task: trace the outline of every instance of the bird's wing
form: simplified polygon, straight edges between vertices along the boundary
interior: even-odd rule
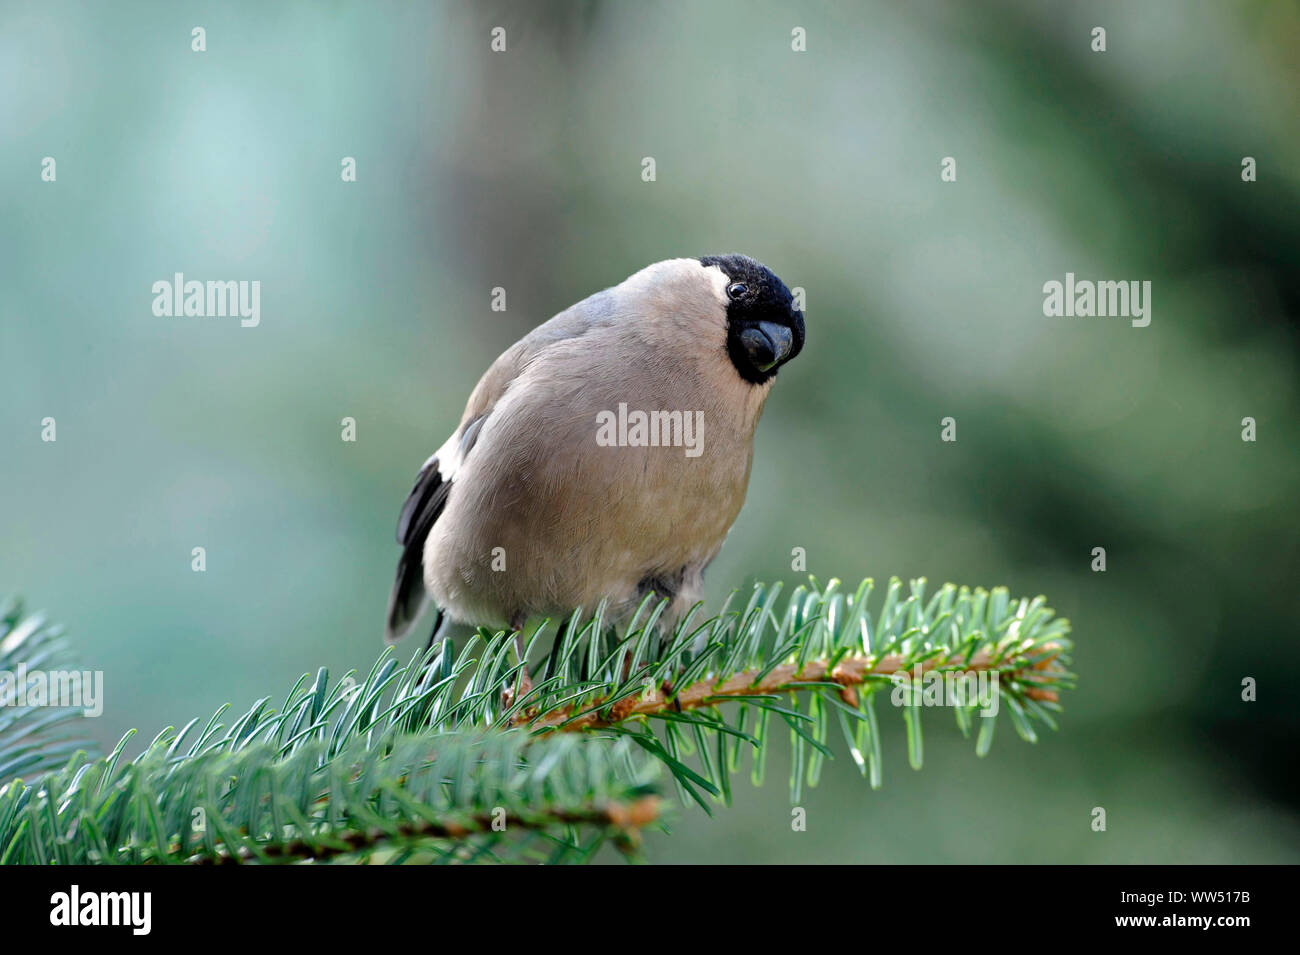
[[[443,511],[455,477],[474,446],[481,429],[508,388],[534,358],[552,344],[584,335],[591,327],[612,321],[613,310],[606,293],[599,293],[545,322],[501,355],[479,381],[469,399],[460,425],[443,446],[423,464],[399,516],[396,539],[403,548],[389,602],[386,638],[391,643],[400,639],[420,615],[426,598],[422,568],[424,544],[432,527]]]

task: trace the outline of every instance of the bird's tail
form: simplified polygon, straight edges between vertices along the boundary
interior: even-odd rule
[[[423,552],[430,529],[441,513],[452,483],[442,480],[439,461],[436,455],[425,462],[400,513],[396,537],[403,549],[389,601],[386,630],[386,642],[392,644],[400,640],[420,616],[427,596],[423,580]],[[438,623],[443,619],[440,610]]]
[[[422,613],[427,597],[422,576],[422,569],[418,551],[408,548],[399,561],[388,607],[385,639],[388,644],[396,643],[406,634]],[[443,615],[439,609],[439,619]]]

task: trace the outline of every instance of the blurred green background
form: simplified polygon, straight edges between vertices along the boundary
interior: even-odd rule
[[[1300,7],[1293,3],[607,3],[3,3],[0,12],[0,586],[61,620],[89,666],[105,670],[106,711],[92,728],[104,743],[287,690],[301,672],[369,666],[378,651],[394,562],[394,521],[417,467],[456,424],[471,387],[496,354],[553,313],[659,258],[743,250],[807,292],[808,346],[775,387],[760,428],[748,502],[709,578],[710,605],[751,579],[796,581],[790,550],[802,546],[818,579],[911,576],[1043,594],[1074,623],[1079,690],[1067,695],[1062,730],[1029,747],[1004,727],[984,761],[941,713],[928,721],[926,769],[907,768],[902,719],[887,719],[885,789],[872,793],[843,752],[806,800],[808,832],[792,833],[782,758],[713,820],[688,807],[649,851],[660,862],[1296,862],[1300,857],[1296,764],[1297,335],[1300,312]],[[154,317],[151,284],[179,270],[191,278],[261,280],[262,323]],[[1070,271],[1082,278],[1151,280],[1152,320],[1044,318],[1042,284]],[[958,442],[939,442],[942,417],[957,419]],[[1241,157],[1258,159],[1258,182],[1241,182]],[[957,158],[958,182],[940,182],[942,157]],[[358,182],[340,181],[343,156],[357,158]],[[1108,832],[1090,831],[1092,807],[1108,810]],[[39,440],[43,417],[57,418],[57,443]],[[192,547],[207,548],[207,573],[191,572]],[[340,441],[342,417],[357,419],[357,443]],[[1246,676],[1259,680],[1258,703],[1239,699]],[[1107,548],[1108,571],[1090,572],[1094,546]],[[1092,27],[1107,28],[1107,52],[1090,50]],[[42,157],[57,159],[57,182],[40,181]],[[1242,417],[1257,419],[1258,442],[1241,441]],[[207,29],[207,52],[191,52],[192,27]],[[489,309],[494,286],[507,288],[508,311]],[[507,52],[489,51],[494,26],[506,28]],[[644,156],[656,158],[657,182],[641,181]],[[791,51],[793,27],[806,29],[807,52]]]

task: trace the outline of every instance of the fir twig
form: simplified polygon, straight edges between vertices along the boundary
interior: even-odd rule
[[[327,861],[345,855],[361,854],[381,846],[421,845],[430,840],[465,840],[472,836],[499,831],[546,830],[561,826],[592,826],[612,834],[620,850],[629,851],[639,846],[641,830],[658,820],[660,813],[660,800],[649,794],[628,803],[615,803],[583,809],[550,809],[528,815],[479,813],[454,822],[438,822],[426,820],[400,824],[391,830],[374,828],[340,833],[336,841],[327,844],[300,839],[265,846],[258,852],[243,848],[234,853],[223,848],[214,854],[199,854],[186,861],[199,865],[221,865],[260,862],[290,863],[304,861]]]
[[[512,650],[513,634],[483,634],[458,651],[451,641],[402,665],[386,649],[365,677],[331,681],[326,671],[299,680],[278,709],[265,697],[227,724],[224,708],[207,721],[161,732],[135,759],[126,759],[130,733],[103,759],[76,752],[75,711],[18,706],[0,714],[0,863],[223,863],[375,858],[441,861],[586,861],[606,841],[634,852],[640,830],[658,818],[656,770],[667,768],[681,797],[705,808],[730,799],[731,777],[751,751],[754,782],[761,783],[776,729],[786,728],[792,749],[791,799],[817,782],[837,723],[855,762],[874,787],[881,785],[882,732],[872,703],[884,689],[903,713],[911,765],[922,764],[921,716],[927,699],[914,681],[900,687],[900,674],[996,674],[995,691],[1019,735],[1033,742],[1038,724],[1054,728],[1061,690],[1070,687],[1068,623],[1055,617],[1042,598],[1013,600],[1007,592],[945,586],[927,598],[925,581],[889,581],[877,611],[870,611],[871,580],[847,595],[836,582],[797,588],[780,606],[781,585],[754,588],[745,604],[697,623],[693,614],[665,635],[656,626],[664,605],[648,598],[631,622],[617,632],[576,612],[532,688]],[[64,658],[67,649],[55,630],[10,608],[0,615],[0,665],[22,660],[32,667]],[[987,753],[997,718],[984,701],[960,699],[950,708],[963,735],[977,727],[976,753]],[[540,646],[540,627],[526,643]]]
[[[1040,648],[1047,655],[1032,664],[1016,654],[996,662],[994,651],[983,649],[968,660],[960,655],[947,655],[912,664],[905,654],[890,654],[878,660],[871,657],[846,657],[833,665],[824,660],[784,664],[770,670],[744,670],[719,683],[707,678],[670,692],[649,688],[637,698],[625,697],[611,706],[607,717],[602,715],[605,698],[596,698],[576,717],[572,707],[563,707],[537,719],[518,714],[513,722],[540,730],[554,728],[566,731],[607,728],[632,718],[652,716],[710,706],[724,702],[804,689],[823,689],[834,683],[842,699],[851,706],[858,706],[858,695],[846,691],[869,682],[872,677],[890,677],[897,673],[912,674],[914,666],[922,673],[941,669],[963,675],[992,670],[1013,680],[1029,674],[1048,685],[1069,676],[1064,669],[1056,665],[1059,645],[1050,642]],[[1033,685],[1023,691],[1029,699],[1058,703],[1058,690]]]

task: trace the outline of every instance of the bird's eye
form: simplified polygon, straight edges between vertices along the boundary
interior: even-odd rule
[[[739,298],[748,292],[748,287],[743,283],[734,283],[727,288],[727,292],[730,298],[734,299]]]

